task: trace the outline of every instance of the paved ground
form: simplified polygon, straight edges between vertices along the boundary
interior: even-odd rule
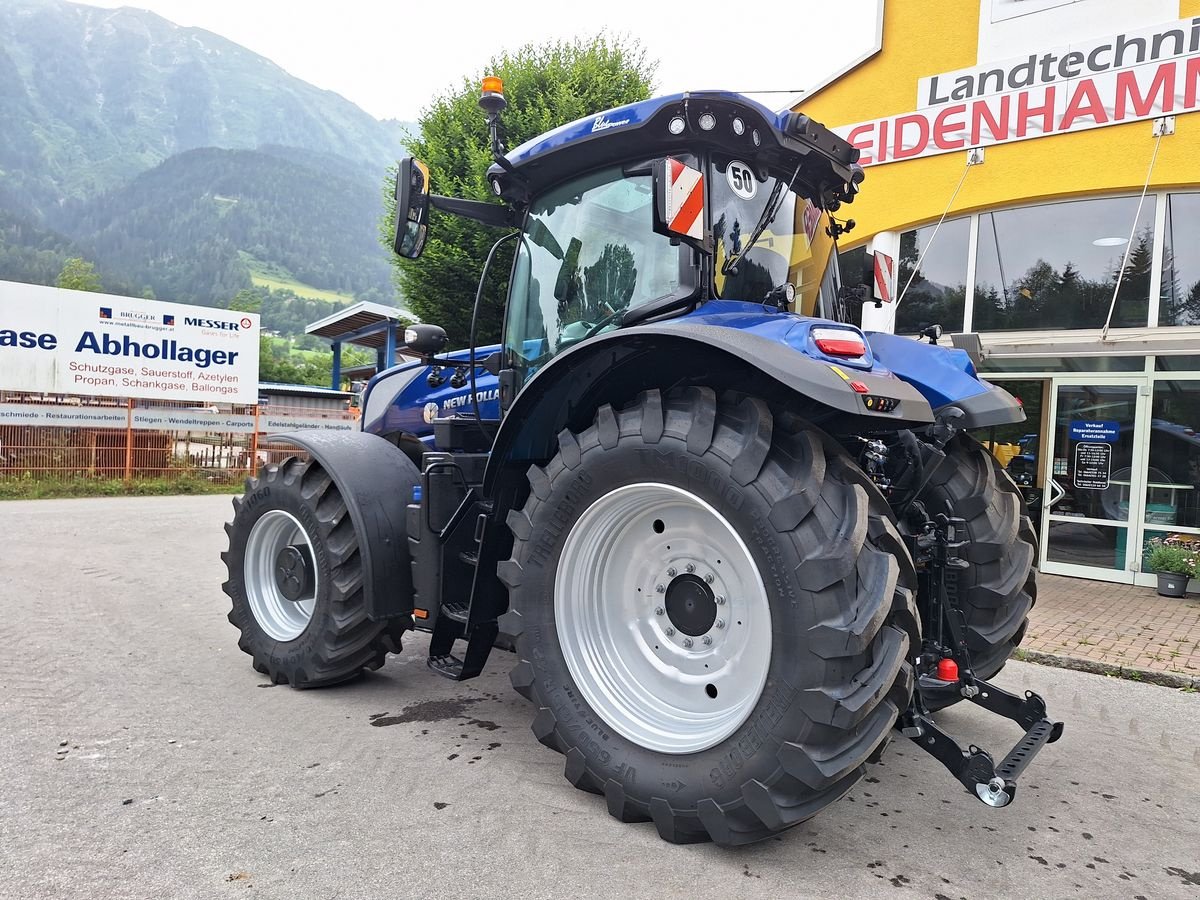
[[[1183,599],[1160,597],[1153,588],[1105,583],[1044,574],[1039,577],[1039,598],[1031,616],[1031,626],[1022,647],[1027,649],[1112,665],[1190,676],[1200,676],[1200,603],[1195,596]]]
[[[1067,734],[1034,762],[1014,808],[988,811],[907,742],[895,745],[869,779],[826,813],[777,839],[739,851],[666,845],[648,825],[625,826],[606,816],[601,799],[574,791],[561,776],[562,759],[536,743],[528,728],[532,711],[507,685],[508,658],[498,655],[484,677],[461,687],[426,672],[419,638],[379,673],[343,688],[301,693],[264,684],[237,649],[218,586],[228,497],[87,500],[1,504],[0,607],[0,897],[262,898],[831,896],[841,898],[1200,898],[1200,750],[1200,695],[1015,662],[1000,678],[1010,688],[1039,690],[1067,722]],[[944,713],[943,725],[994,748],[1016,737],[1011,728],[971,708]]]

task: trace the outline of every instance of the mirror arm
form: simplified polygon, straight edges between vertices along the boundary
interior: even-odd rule
[[[433,194],[430,198],[431,205],[439,210],[497,227],[514,227],[516,217],[513,209],[507,206],[489,202],[449,197]]]

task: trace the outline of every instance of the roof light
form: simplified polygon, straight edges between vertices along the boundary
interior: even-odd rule
[[[743,120],[739,117],[733,117],[731,125],[734,133],[739,136],[743,135],[745,130],[745,125]]]
[[[681,117],[677,116],[670,119],[668,126],[669,132],[673,135],[678,135],[682,133],[686,126],[686,121]]]
[[[488,93],[503,94],[503,83],[501,78],[496,76],[485,76],[482,80],[482,92],[486,94]]]
[[[705,131],[710,131],[714,129],[716,125],[716,117],[710,113],[704,113],[699,118],[698,123],[700,128]]]
[[[813,328],[811,333],[818,350],[827,355],[848,358],[860,358],[865,356],[866,352],[865,341],[858,333],[845,328]]]

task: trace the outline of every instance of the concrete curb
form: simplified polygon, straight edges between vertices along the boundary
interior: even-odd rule
[[[1200,690],[1200,677],[1110,664],[1092,660],[1083,659],[1018,648],[1012,657],[1021,661],[1153,684],[1182,690]]]

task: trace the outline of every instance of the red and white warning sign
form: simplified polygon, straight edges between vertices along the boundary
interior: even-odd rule
[[[893,296],[894,261],[892,257],[881,252],[874,252],[873,277],[873,294],[875,299],[882,302],[892,302]]]
[[[703,239],[703,176],[700,170],[690,167],[674,158],[668,158],[666,169],[667,181],[663,206],[663,211],[667,229],[672,232],[696,239]]]

